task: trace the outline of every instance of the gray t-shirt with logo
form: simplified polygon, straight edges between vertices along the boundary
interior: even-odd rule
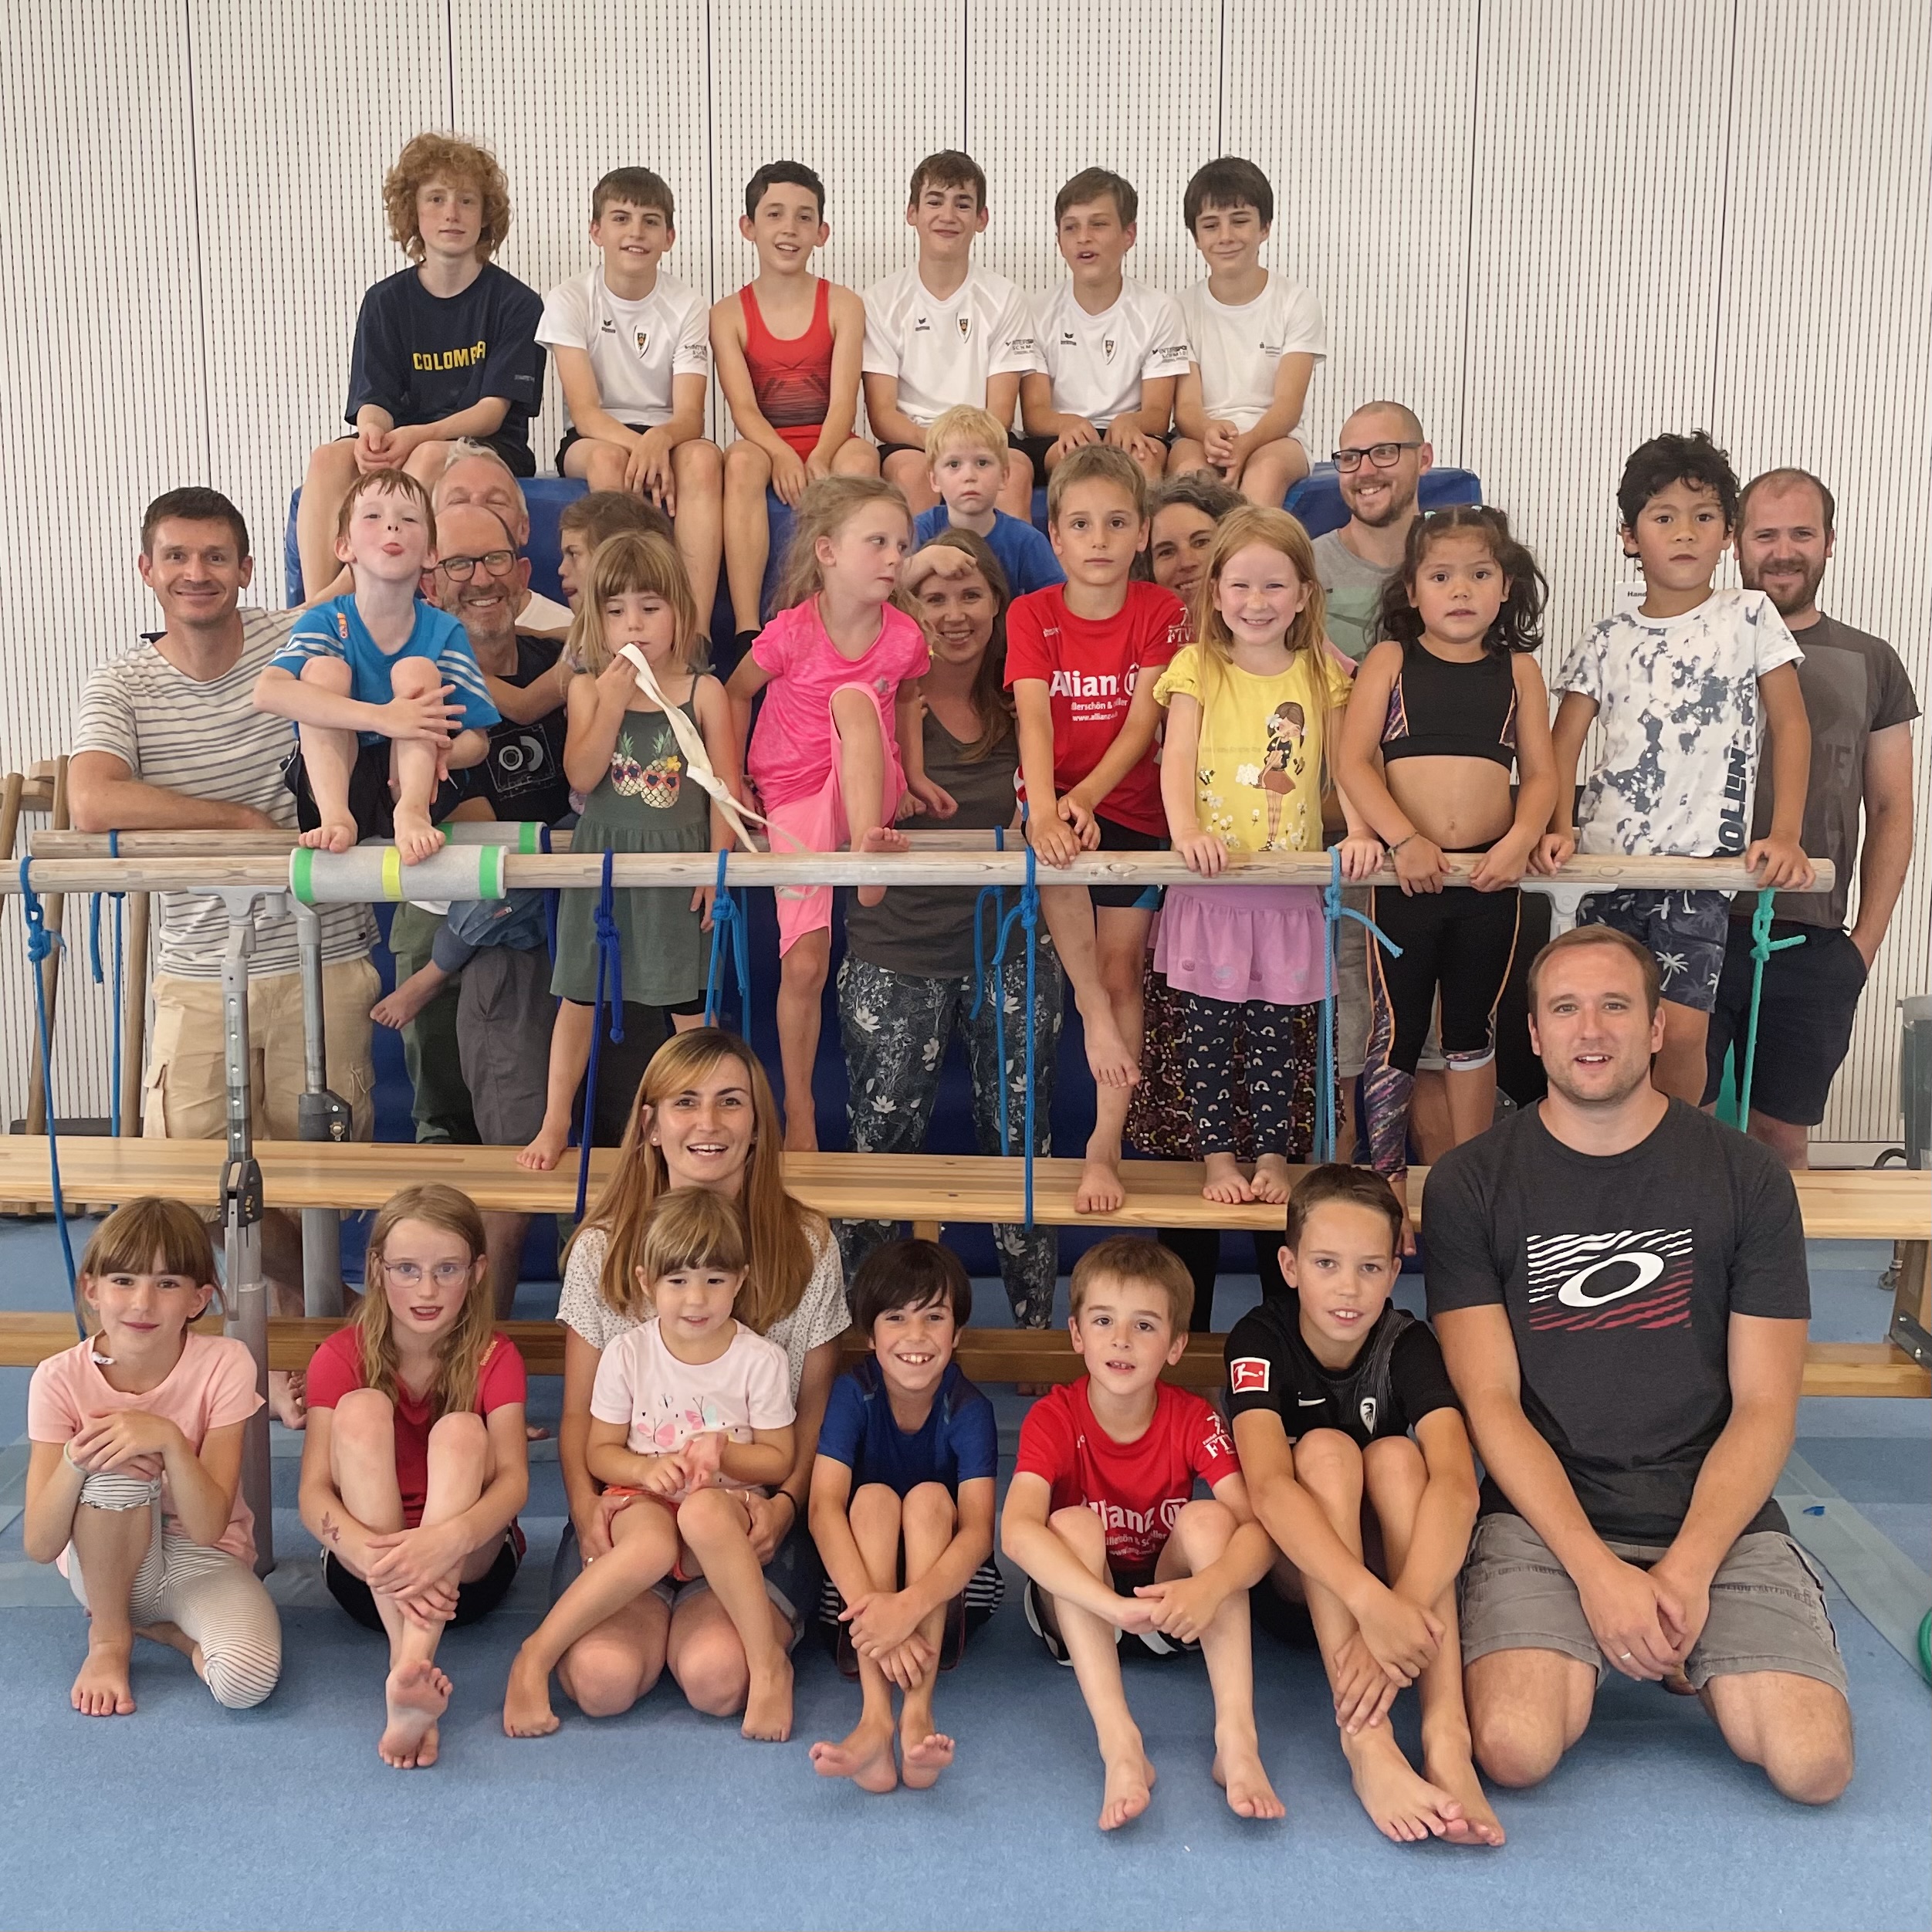
[[[1313,549],[1318,576],[1327,595],[1327,630],[1332,643],[1358,665],[1379,638],[1379,611],[1384,587],[1396,571],[1365,561],[1346,546],[1338,529],[1314,539]]]

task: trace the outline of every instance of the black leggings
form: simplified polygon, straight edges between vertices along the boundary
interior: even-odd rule
[[[1406,895],[1398,889],[1376,887],[1372,894],[1372,918],[1402,952],[1396,958],[1372,940],[1368,949],[1371,1028],[1363,1078],[1366,1125],[1372,1163],[1379,1172],[1399,1174],[1406,1167],[1408,1111],[1413,1076],[1440,996],[1440,1030],[1443,1057],[1451,1069],[1480,1068],[1495,1054],[1495,1015],[1515,953],[1521,912],[1520,891],[1482,893],[1466,887],[1447,887],[1439,893]]]
[[[1194,1333],[1213,1331],[1213,1308],[1223,1232],[1219,1230],[1191,1227],[1159,1229],[1159,1240],[1183,1260],[1193,1280],[1194,1297],[1189,1326]],[[1292,1296],[1281,1271],[1277,1256],[1284,1239],[1280,1229],[1252,1231],[1254,1260],[1264,1301]]]
[[[1246,1037],[1243,1062],[1256,1153],[1287,1157],[1293,1142],[1296,1071],[1293,1030],[1297,1007],[1252,1000],[1238,1003],[1177,990],[1183,1022],[1183,1082],[1201,1154],[1234,1153],[1237,1147],[1237,1127],[1228,1070],[1233,1062],[1237,1026]]]

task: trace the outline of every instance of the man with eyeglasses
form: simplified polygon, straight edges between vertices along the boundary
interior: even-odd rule
[[[1328,597],[1328,632],[1336,645],[1358,664],[1377,638],[1376,614],[1384,587],[1401,563],[1409,532],[1416,519],[1419,476],[1433,465],[1433,452],[1416,414],[1399,402],[1378,400],[1359,408],[1344,422],[1333,457],[1340,494],[1352,514],[1347,524],[1315,540],[1314,547],[1318,574]]]

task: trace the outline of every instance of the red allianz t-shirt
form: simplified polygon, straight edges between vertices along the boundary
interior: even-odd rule
[[[1052,586],[1017,598],[1008,609],[1005,681],[1009,689],[1021,679],[1038,679],[1049,685],[1054,730],[1054,783],[1062,793],[1078,785],[1097,765],[1124,725],[1140,675],[1164,667],[1190,639],[1186,609],[1175,594],[1153,584],[1129,581],[1125,604],[1115,617],[1101,621],[1082,618],[1068,611],[1063,586]],[[1101,815],[1132,830],[1159,837],[1167,831],[1155,756],[1150,753],[1101,804]]]
[[[1037,1399],[1022,1423],[1014,1472],[1034,1474],[1050,1483],[1053,1510],[1079,1504],[1093,1509],[1104,1523],[1111,1565],[1118,1571],[1149,1572],[1165,1545],[1180,1508],[1191,1498],[1197,1476],[1210,1487],[1240,1470],[1234,1446],[1216,1411],[1203,1396],[1162,1381],[1159,1386],[1154,1416],[1145,1433],[1132,1443],[1120,1443],[1101,1429],[1089,1406],[1088,1377],[1083,1376]]]
[[[419,1527],[426,1497],[428,1439],[435,1419],[428,1398],[416,1399],[399,1389],[395,1405],[396,1468],[407,1528]],[[353,1324],[335,1332],[314,1352],[306,1372],[306,1401],[310,1408],[333,1408],[344,1395],[367,1386],[362,1375],[358,1330]],[[526,1397],[526,1370],[516,1347],[499,1335],[496,1338],[479,1372],[475,1412],[484,1416],[505,1404],[523,1404]]]

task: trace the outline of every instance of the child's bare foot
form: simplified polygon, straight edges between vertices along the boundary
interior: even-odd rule
[[[823,1778],[850,1778],[861,1789],[880,1795],[894,1789],[899,1781],[892,1754],[893,1731],[889,1719],[881,1726],[863,1721],[841,1742],[821,1741],[813,1745],[809,1754],[814,1771]]]
[[[816,1133],[815,1109],[809,1105],[797,1108],[788,1104],[785,1110],[783,1152],[817,1152],[819,1146]]]
[[[176,1650],[188,1658],[198,1676],[206,1680],[205,1662],[201,1647],[176,1625],[166,1620],[136,1627],[134,1635]]]
[[[1265,1203],[1276,1204],[1286,1203],[1291,1191],[1289,1167],[1284,1156],[1275,1154],[1264,1154],[1257,1159],[1251,1184],[1252,1199]]]
[[[1125,1192],[1118,1165],[1115,1161],[1089,1154],[1084,1159],[1076,1193],[1076,1209],[1078,1213],[1097,1214],[1115,1212],[1125,1203]]]
[[[1132,1748],[1116,1758],[1107,1760],[1103,1804],[1098,1821],[1102,1831],[1115,1830],[1141,1815],[1148,1808],[1157,1774],[1136,1740]]]
[[[387,1724],[377,1745],[378,1754],[385,1763],[398,1768],[428,1768],[435,1763],[439,1748],[438,1721],[446,1710],[452,1689],[451,1680],[430,1661],[418,1661],[398,1666],[390,1673],[385,1684]]]
[[[415,1020],[437,990],[433,984],[417,990],[415,983],[418,976],[412,976],[370,1009],[370,1018],[375,1024],[397,1030]]]
[[[925,1789],[935,1784],[941,1773],[952,1765],[956,1742],[946,1734],[929,1731],[915,1741],[909,1731],[902,1734],[905,1782],[909,1789]]]
[[[1285,1808],[1272,1786],[1254,1745],[1246,1744],[1218,1748],[1211,1768],[1214,1781],[1224,1789],[1230,1809],[1241,1818],[1254,1820],[1274,1820],[1285,1817]]]
[[[416,808],[397,806],[393,820],[395,842],[404,864],[418,864],[442,848],[445,841],[443,832],[430,824],[426,813]]]
[[[513,1737],[536,1737],[554,1732],[560,1726],[549,1700],[549,1670],[540,1668],[534,1659],[520,1649],[511,1669],[506,1689],[502,1722],[506,1734]]]
[[[132,1714],[137,1707],[131,1689],[130,1668],[133,1639],[100,1638],[90,1633],[87,1655],[71,1689],[70,1702],[79,1714],[94,1717]]]
[[[339,853],[352,849],[357,842],[357,829],[352,819],[325,821],[313,830],[300,833],[298,843],[306,848]]]
[[[515,1156],[517,1165],[527,1169],[548,1172],[557,1167],[567,1145],[570,1125],[567,1121],[554,1125],[546,1122],[533,1140]]]
[[[1120,1088],[1138,1084],[1140,1068],[1104,996],[1080,1006],[1086,1052],[1092,1078],[1098,1085]]]
[[[1460,1806],[1461,1817],[1450,1821],[1445,1836],[1453,1843],[1490,1847],[1499,1846],[1505,1842],[1505,1833],[1483,1788],[1466,1744],[1458,1751],[1431,1751],[1425,1744],[1423,1759],[1425,1775],[1430,1783],[1446,1793]]]
[[[286,1427],[295,1431],[305,1429],[306,1416],[305,1379],[296,1372],[272,1371],[269,1376],[269,1399],[274,1416]]]
[[[793,1719],[793,1670],[788,1659],[780,1656],[774,1670],[767,1677],[753,1671],[741,1730],[746,1738],[772,1741],[784,1741],[789,1736]]]
[[[854,849],[866,854],[902,853],[910,851],[910,842],[905,834],[893,827],[875,827],[863,834]],[[875,906],[881,902],[888,888],[881,885],[865,885],[857,888],[857,899],[861,906]]]
[[[1227,1152],[1209,1153],[1204,1159],[1205,1175],[1202,1193],[1204,1198],[1225,1204],[1237,1204],[1251,1201],[1257,1197],[1254,1190],[1243,1176],[1233,1155]]]
[[[1396,1842],[1416,1842],[1430,1836],[1444,1836],[1462,1817],[1462,1805],[1449,1794],[1415,1772],[1385,1726],[1360,1733],[1345,1743],[1356,1795],[1379,1830]]]

